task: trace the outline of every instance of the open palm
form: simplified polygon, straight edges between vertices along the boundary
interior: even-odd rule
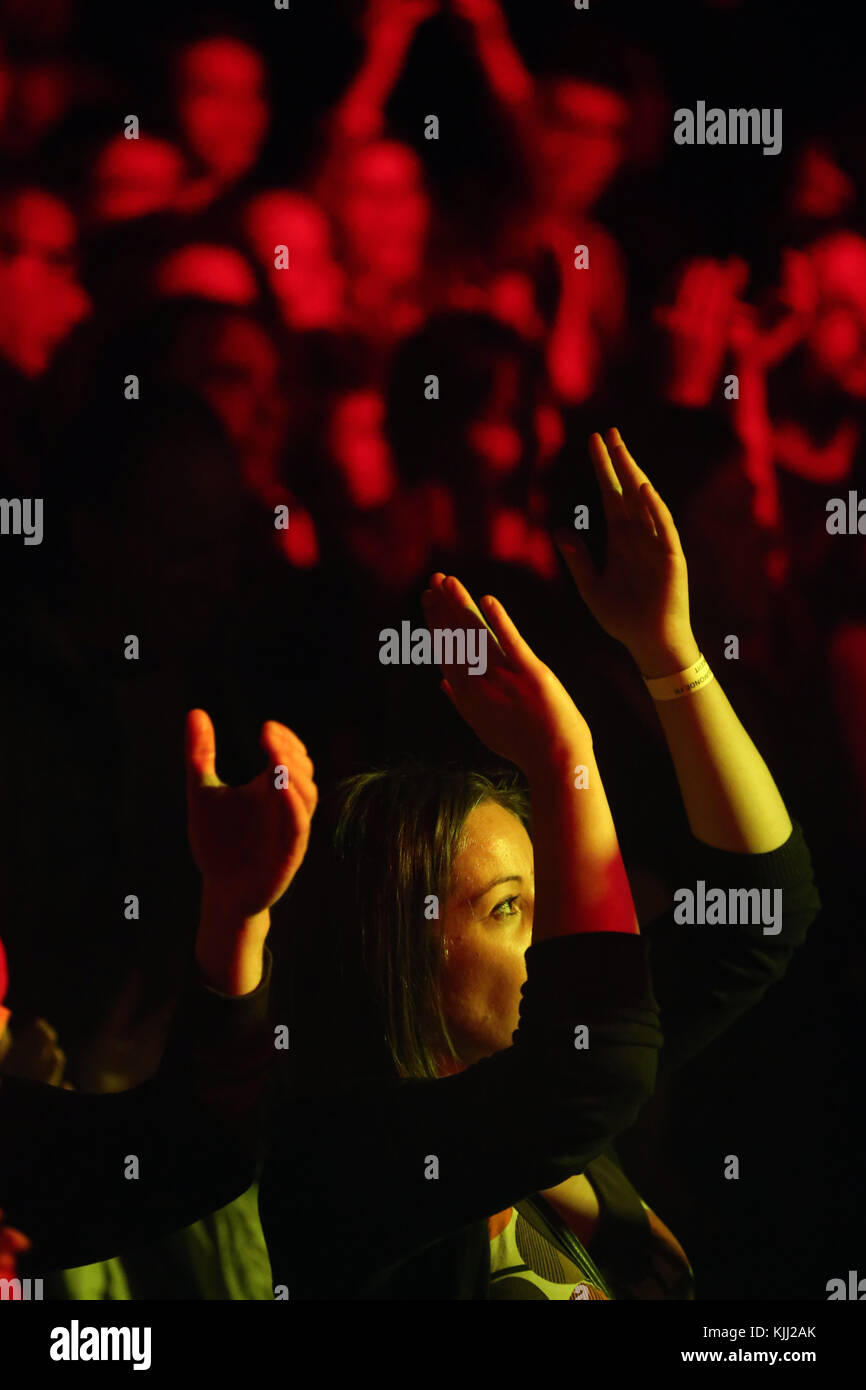
[[[599,573],[582,541],[566,532],[556,538],[583,600],[605,631],[627,647],[639,663],[667,653],[678,659],[694,645],[690,624],[687,567],[680,539],[670,511],[623,444],[617,430],[608,431],[609,450],[598,433],[590,437],[590,454],[600,487],[607,528],[607,548],[603,569]]]
[[[462,717],[491,751],[517,764],[528,776],[558,749],[580,746],[590,738],[586,722],[553,672],[533,653],[500,603],[490,595],[481,599],[481,610],[458,579],[437,572],[423,598],[425,617],[430,631],[473,627],[486,630],[486,669],[483,674],[470,674],[465,665],[443,665],[442,687]]]

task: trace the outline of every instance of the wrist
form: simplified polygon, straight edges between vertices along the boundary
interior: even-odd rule
[[[225,901],[206,885],[203,891],[200,922],[196,940],[195,959],[209,986],[225,994],[240,995],[253,992],[261,981],[264,947],[270,925],[270,911],[249,914]]]
[[[202,890],[200,924],[211,934],[217,936],[235,935],[243,933],[250,938],[259,933],[264,940],[270,924],[270,909],[251,913],[236,903],[218,887],[205,881]]]
[[[548,793],[559,789],[570,794],[574,784],[575,770],[578,766],[595,767],[594,750],[589,726],[584,732],[551,744],[523,762],[521,769],[525,775],[531,791]]]
[[[679,638],[663,641],[637,644],[629,646],[629,651],[641,674],[646,679],[655,679],[675,674],[692,666],[700,656],[700,649],[693,635],[690,633]]]

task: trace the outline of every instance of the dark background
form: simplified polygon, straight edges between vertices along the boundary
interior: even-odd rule
[[[133,962],[154,1001],[178,978],[194,932],[197,886],[183,831],[182,720],[198,704],[215,718],[222,779],[242,782],[258,770],[260,721],[281,718],[307,741],[325,794],[338,777],[405,752],[484,763],[486,756],[440,696],[434,672],[378,664],[379,628],[421,621],[422,578],[445,562],[474,590],[495,592],[586,713],[643,916],[663,902],[663,878],[687,827],[655,718],[627,656],[600,633],[561,574],[503,560],[473,521],[486,513],[438,436],[426,442],[422,417],[397,419],[391,439],[406,508],[371,524],[370,545],[397,557],[390,571],[353,544],[355,515],[322,440],[336,382],[392,402],[403,334],[299,334],[279,323],[261,271],[253,317],[273,336],[292,420],[281,454],[279,485],[312,516],[319,539],[319,563],[305,566],[265,546],[266,510],[229,428],[164,347],[186,364],[214,330],[187,305],[186,340],[147,279],[164,249],[202,241],[238,246],[236,214],[244,197],[266,187],[310,188],[323,159],[327,121],[363,57],[359,4],[294,0],[285,14],[261,2],[242,6],[123,5],[0,5],[0,30],[12,72],[54,63],[73,75],[57,117],[26,140],[7,124],[0,154],[4,191],[39,186],[68,207],[79,231],[76,272],[92,303],[39,372],[20,375],[12,353],[3,362],[4,496],[45,496],[45,543],[30,549],[3,537],[2,877],[13,1012],[50,1018],[74,1064]],[[863,1266],[863,866],[866,822],[862,731],[864,572],[860,537],[823,542],[825,500],[864,483],[861,435],[843,482],[781,472],[781,515],[771,528],[756,524],[734,429],[718,390],[706,408],[682,412],[666,395],[653,316],[691,257],[741,257],[750,269],[744,300],[770,315],[785,248],[808,248],[827,232],[862,237],[866,170],[863,62],[856,10],[844,4],[594,4],[580,15],[564,0],[502,4],[518,49],[531,73],[597,74],[644,103],[647,126],[632,128],[630,154],[591,212],[618,244],[628,274],[627,327],[590,392],[558,403],[564,442],[531,493],[541,527],[568,520],[576,502],[596,498],[584,451],[587,432],[616,424],[675,511],[689,556],[696,636],[806,832],[825,909],[782,986],[659,1095],[621,1149],[634,1183],[680,1239],[696,1271],[698,1297],[824,1299],[826,1281]],[[528,215],[530,178],[462,27],[447,14],[422,26],[386,109],[386,131],[421,157],[436,226],[430,281],[509,255],[501,246]],[[184,41],[229,30],[263,54],[268,75],[269,131],[252,170],[199,210],[100,227],[88,215],[87,180],[99,144],[133,111],[146,129],[174,138],[169,58]],[[709,105],[783,108],[783,152],[673,146],[671,112],[702,99]],[[823,445],[841,420],[861,428],[864,400],[820,385],[801,397],[794,357],[770,381],[773,422],[792,419]],[[805,148],[817,139],[852,190],[841,207],[809,222],[792,210],[791,189]],[[449,544],[413,550],[412,488],[433,481],[449,491],[465,524]],[[416,360],[447,379],[454,352],[475,362],[485,334],[457,323]],[[276,948],[294,913],[317,912],[316,855],[277,918]],[[144,383],[136,415],[119,397],[118,378],[135,370]],[[142,921],[127,923],[117,906],[129,892],[141,895]],[[773,549],[785,556],[785,579],[772,583],[763,560]],[[526,376],[547,371],[539,343],[526,347]],[[141,634],[140,662],[121,660],[125,633]],[[723,661],[726,634],[742,633],[741,661]],[[529,511],[530,480],[500,499]],[[723,1181],[723,1155],[740,1155],[740,1181]],[[422,139],[426,113],[440,116],[440,142]],[[850,298],[866,292],[855,265]]]

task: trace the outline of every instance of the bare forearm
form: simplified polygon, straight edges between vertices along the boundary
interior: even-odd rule
[[[653,702],[670,751],[692,833],[709,846],[738,853],[764,853],[780,847],[791,835],[792,823],[769,769],[737,716],[716,678],[690,695],[671,700]],[[637,662],[643,674],[651,678],[687,668],[696,661],[700,651],[694,642],[677,653],[655,656],[643,654]]]
[[[584,932],[611,931],[637,934],[638,924],[612,817],[591,745],[569,746],[528,773],[532,806],[536,897],[533,936],[534,940]]]
[[[195,959],[208,984],[222,994],[238,996],[252,993],[262,980],[264,947],[270,924],[269,910],[246,919],[226,909],[204,889],[200,924],[196,942]]]
[[[381,38],[370,45],[360,70],[337,106],[332,119],[333,129],[339,139],[371,139],[380,135],[384,124],[385,107],[401,73],[412,37],[401,33],[394,38]]]
[[[491,6],[489,14],[484,20],[473,25],[477,54],[490,88],[498,99],[506,106],[514,108],[527,104],[533,95],[533,81],[513,40],[504,17],[497,6]]]

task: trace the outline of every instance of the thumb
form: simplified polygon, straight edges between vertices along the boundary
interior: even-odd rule
[[[211,719],[203,709],[193,709],[187,715],[185,729],[185,759],[188,785],[194,787],[218,785],[218,781],[215,771],[215,732]]]
[[[581,597],[588,602],[594,591],[598,576],[594,563],[584,542],[568,533],[561,531],[555,535],[556,544],[571,574]]]

